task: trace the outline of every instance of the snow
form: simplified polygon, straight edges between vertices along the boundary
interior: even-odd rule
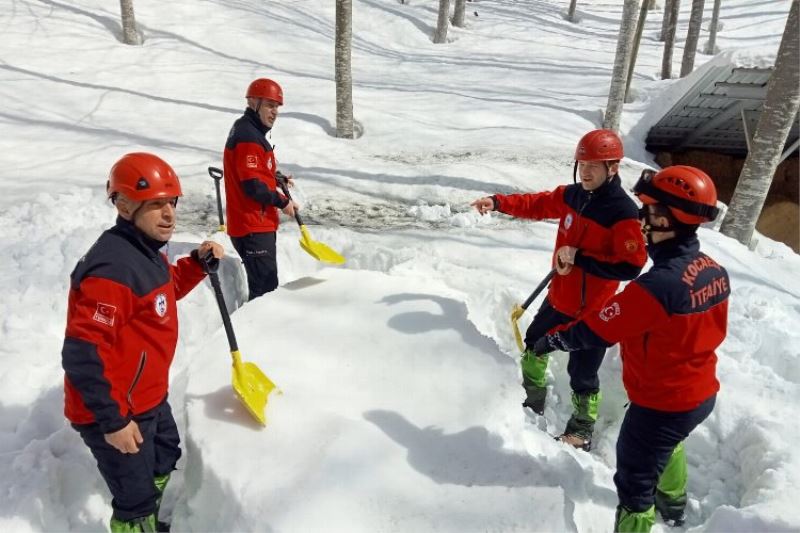
[[[136,17],[146,39],[140,48],[121,45],[117,4],[98,0],[16,0],[0,12],[0,125],[0,224],[5,255],[0,275],[0,529],[7,531],[104,530],[110,516],[110,496],[85,445],[64,419],[61,358],[69,274],[77,260],[115,217],[104,197],[105,177],[113,161],[126,152],[151,150],[171,162],[181,176],[186,195],[179,205],[179,229],[168,251],[178,257],[208,237],[223,243],[230,254],[220,271],[243,358],[258,365],[282,390],[269,401],[267,428],[255,426],[231,392],[228,348],[213,294],[206,282],[180,303],[181,339],[172,372],[170,397],[186,451],[163,504],[176,530],[333,531],[608,531],[613,521],[615,442],[627,399],[621,385],[618,349],[610,348],[601,371],[604,397],[592,453],[578,452],[552,441],[570,415],[566,357],[551,357],[549,403],[544,417],[533,421],[524,414],[509,313],[547,273],[556,226],[470,212],[469,201],[487,193],[550,189],[571,180],[573,146],[582,133],[599,125],[611,74],[621,3],[598,0],[579,1],[579,25],[563,20],[566,2],[468,2],[467,29],[451,28],[446,46],[431,43],[437,1],[354,1],[354,103],[363,136],[354,142],[334,138],[333,2],[135,0]],[[714,414],[686,440],[690,470],[688,531],[791,531],[800,529],[798,431],[800,380],[800,314],[799,257],[785,246],[761,237],[754,252],[708,228],[700,230],[702,248],[730,271],[733,289],[728,337],[719,352],[720,393]],[[297,245],[298,226],[284,219],[278,242],[281,288],[244,306],[244,276],[227,237],[216,232],[216,204],[207,165],[221,166],[221,148],[230,125],[243,108],[242,92],[251,78],[273,76],[284,88],[287,102],[271,136],[283,172],[293,172],[312,236],[344,254],[348,261],[341,269],[318,264]],[[622,128],[628,156],[620,171],[628,187],[652,158],[644,149],[643,117],[665,111],[661,98],[674,98],[684,80],[658,81],[660,9],[649,15],[633,85],[638,99],[624,109]],[[769,58],[778,47],[789,0],[723,2],[718,46],[733,57]],[[684,2],[678,35],[685,35],[689,3]],[[698,54],[698,68],[713,58]]]

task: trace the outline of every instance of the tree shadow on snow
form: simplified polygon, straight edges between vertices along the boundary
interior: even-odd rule
[[[419,428],[395,412],[382,410],[364,412],[364,418],[375,425],[394,441],[407,449],[408,463],[414,469],[437,483],[467,486],[544,487],[561,487],[570,501],[593,501],[613,508],[617,501],[616,493],[608,487],[598,484],[591,469],[587,469],[566,450],[554,449],[554,453],[538,457],[503,449],[503,441],[499,436],[491,434],[483,427],[472,427],[457,433],[445,434],[442,429],[435,427]]]
[[[481,334],[469,319],[466,304],[453,299],[430,294],[418,293],[403,293],[384,296],[379,302],[390,305],[394,305],[405,302],[429,300],[438,304],[442,312],[437,314],[426,311],[413,311],[396,314],[389,319],[388,326],[403,333],[410,334],[421,334],[436,330],[455,330],[460,334],[464,343],[477,348],[489,355],[497,362],[504,365],[513,364],[512,360],[503,354],[493,340]]]

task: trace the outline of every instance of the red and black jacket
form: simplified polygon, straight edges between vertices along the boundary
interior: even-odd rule
[[[74,424],[97,423],[102,432],[107,433],[124,428],[132,417],[154,408],[166,398],[168,387],[168,371],[173,358],[178,336],[178,317],[176,302],[198,284],[205,276],[200,264],[194,257],[180,259],[175,265],[170,265],[165,255],[158,251],[162,244],[146,237],[129,222],[119,217],[116,225],[103,233],[97,241],[76,266],[71,275],[66,331],[62,352],[62,364],[65,371],[65,415]]]
[[[712,259],[699,251],[699,241],[693,236],[669,240],[647,247],[655,265],[646,273],[627,285],[623,291],[607,301],[600,312],[591,314],[551,336],[555,347],[569,351],[591,347],[608,346],[620,342],[623,361],[623,381],[630,400],[638,405],[662,411],[679,412],[694,409],[720,389],[716,375],[716,350],[726,336],[730,282],[726,270]]]
[[[279,216],[277,208],[284,208],[288,203],[288,199],[278,192],[276,176],[277,164],[272,147],[264,136],[271,129],[263,124],[254,110],[248,108],[242,117],[236,120],[230,132],[225,146],[223,162],[226,199],[227,231],[231,237],[240,237],[252,233],[276,232],[279,225]]]
[[[604,301],[615,293],[621,280],[631,280],[639,274],[647,258],[636,205],[621,187],[620,178],[615,176],[593,191],[587,191],[579,184],[558,187],[555,191],[530,194],[495,195],[497,210],[512,216],[531,219],[560,219],[554,253],[563,246],[569,245],[578,249],[574,266],[568,275],[555,275],[549,287],[548,300],[557,311],[575,318],[584,312],[599,309]]]

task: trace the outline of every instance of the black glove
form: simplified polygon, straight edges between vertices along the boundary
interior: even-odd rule
[[[532,349],[534,353],[540,356],[546,355],[556,350],[558,348],[553,345],[552,336],[546,335],[541,337],[534,342]]]
[[[219,259],[214,256],[212,251],[210,250],[202,257],[200,257],[197,248],[191,252],[192,257],[194,257],[200,264],[203,268],[204,272],[208,274],[217,272],[219,267]]]

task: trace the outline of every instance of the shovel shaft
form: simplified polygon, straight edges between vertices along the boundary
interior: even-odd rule
[[[238,353],[238,347],[229,314],[227,310],[217,272],[209,272],[209,276],[215,295],[216,299],[222,318],[224,327],[231,351]]]
[[[292,199],[286,180],[286,176],[279,172],[277,172],[276,175],[278,184],[286,197],[291,201]],[[294,216],[299,226],[305,226],[299,213],[295,209]]]
[[[555,268],[550,271],[521,306],[522,309],[526,310],[535,299],[544,289],[556,273],[556,269]]]

